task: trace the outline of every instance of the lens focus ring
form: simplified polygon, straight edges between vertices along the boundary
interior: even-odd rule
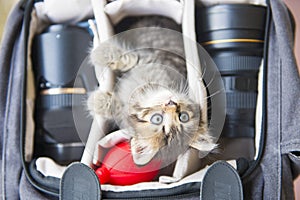
[[[83,105],[87,97],[87,95],[79,94],[59,94],[57,95],[43,95],[39,96],[38,103],[37,105],[41,108],[44,109],[48,109],[58,107],[68,107],[77,106]]]

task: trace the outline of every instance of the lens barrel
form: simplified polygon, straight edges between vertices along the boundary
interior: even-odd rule
[[[82,63],[87,56],[92,41],[92,37],[86,29],[78,26],[64,25],[51,25],[43,32],[35,37],[33,42],[32,57],[35,76],[37,93],[35,117],[36,126],[35,143],[35,152],[37,156],[47,156],[52,158],[61,164],[66,164],[75,160],[80,160],[84,147],[83,140],[88,136],[91,119],[86,118],[79,122],[83,131],[78,133],[73,115],[72,108],[78,109],[87,116],[87,112],[84,103],[87,97],[87,92],[93,89],[97,83],[96,78],[92,76],[93,72],[86,74],[77,74]],[[79,75],[81,78],[80,84],[74,86],[75,80]],[[94,70],[91,66],[89,70]]]
[[[258,72],[262,61],[264,44],[266,9],[265,7],[246,4],[221,4],[208,7],[201,7],[197,8],[196,13],[197,41],[210,53],[220,72],[223,80],[226,93],[227,107],[225,124],[222,132],[222,136],[231,138],[242,137],[254,137],[255,133],[255,114],[257,98],[258,76]]]

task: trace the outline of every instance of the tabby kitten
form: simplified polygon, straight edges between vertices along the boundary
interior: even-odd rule
[[[172,30],[180,31],[180,27],[174,22],[167,18],[152,16],[148,16],[139,20],[130,28],[149,27],[153,28],[144,28],[132,30],[124,33],[118,37],[102,44],[91,52],[91,61],[96,66],[109,66],[119,77],[115,88],[112,93],[105,93],[98,91],[93,92],[88,100],[88,107],[91,113],[101,115],[109,118],[113,118],[117,123],[120,129],[127,129],[131,136],[131,148],[134,162],[139,165],[144,165],[151,161],[153,157],[157,157],[163,161],[166,165],[176,160],[179,155],[184,153],[190,146],[194,146],[201,151],[208,152],[216,147],[207,131],[207,120],[201,118],[201,110],[200,105],[191,100],[188,93],[189,91],[186,76],[186,69],[184,55],[182,35]]]

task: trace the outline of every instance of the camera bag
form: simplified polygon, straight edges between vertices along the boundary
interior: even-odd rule
[[[2,41],[0,55],[1,119],[0,123],[1,127],[1,193],[3,199],[56,199],[60,197],[64,199],[73,199],[77,198],[88,199],[196,199],[224,198],[239,199],[294,199],[293,180],[299,175],[300,169],[299,150],[300,152],[299,125],[300,104],[299,99],[300,81],[293,52],[293,21],[288,10],[282,1],[278,0],[267,1],[263,60],[263,64],[260,69],[261,82],[257,108],[262,116],[256,115],[258,127],[252,140],[256,143],[256,149],[246,150],[255,152],[251,159],[242,159],[234,156],[234,167],[226,162],[217,162],[175,183],[167,184],[152,183],[154,184],[143,183],[131,186],[120,186],[100,185],[93,171],[86,165],[89,161],[83,159],[81,163],[73,163],[67,168],[54,169],[55,173],[61,171],[63,179],[51,175],[47,176],[36,169],[37,158],[34,153],[34,119],[33,115],[35,102],[33,71],[31,61],[31,50],[34,35],[39,33],[41,26],[34,16],[37,16],[35,6],[39,1],[26,0],[18,2],[12,11],[6,24],[5,33]],[[76,23],[85,19],[93,17],[92,6],[82,10],[82,16],[75,15],[66,19],[60,19],[52,18],[52,23]],[[106,24],[98,25],[98,29],[105,27],[110,27]],[[226,185],[222,184],[224,180],[230,180]],[[47,13],[49,17],[58,15]],[[67,188],[68,184],[75,187]],[[188,3],[182,0],[181,4]],[[112,0],[111,4],[117,2]],[[167,16],[172,17],[172,13]]]

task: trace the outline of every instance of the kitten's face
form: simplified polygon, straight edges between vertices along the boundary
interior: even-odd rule
[[[166,89],[162,89],[151,92],[147,92],[140,94],[142,95],[137,103],[132,104],[130,110],[130,123],[134,130],[135,134],[131,141],[131,146],[134,160],[136,164],[143,165],[148,163],[157,153],[163,154],[161,151],[162,150],[169,155],[161,155],[171,157],[173,156],[175,158],[186,150],[194,137],[199,127],[199,105],[195,104],[189,99],[187,95],[181,94],[177,94]]]

